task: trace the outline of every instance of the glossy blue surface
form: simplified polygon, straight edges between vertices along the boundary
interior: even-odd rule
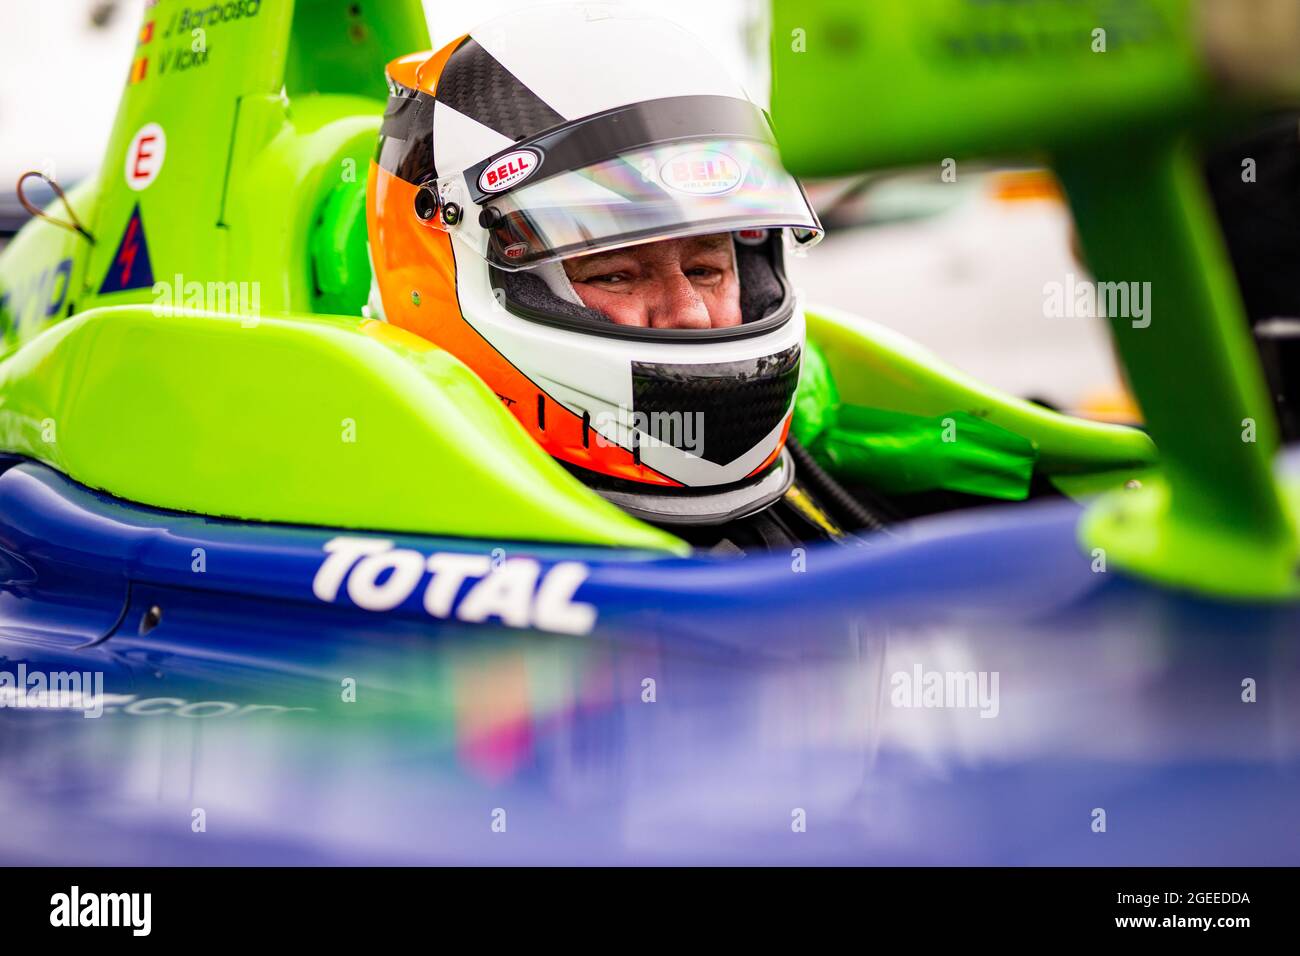
[[[913,522],[896,538],[761,557],[669,559],[610,551],[386,536],[398,549],[536,559],[543,575],[561,561],[580,561],[587,575],[573,598],[596,609],[595,628],[581,636],[432,619],[420,604],[427,576],[400,605],[382,613],[315,597],[312,588],[334,530],[249,525],[148,510],[93,493],[34,463],[0,463],[0,670],[102,672],[105,714],[89,720],[74,710],[0,708],[0,859],[34,862],[435,862],[1300,863],[1297,608],[1228,605],[1170,593],[1094,568],[1074,540],[1078,506],[1061,501],[985,509]],[[906,706],[899,693],[919,674],[997,676],[997,693],[971,706]],[[1257,702],[1242,702],[1245,679],[1255,681]],[[1093,832],[1095,809],[1106,810],[1106,832]],[[193,832],[194,809],[203,809],[206,831]]]

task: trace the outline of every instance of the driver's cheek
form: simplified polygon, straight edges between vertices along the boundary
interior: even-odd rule
[[[740,325],[743,319],[740,307],[739,286],[734,275],[729,273],[719,282],[712,283],[701,289],[701,294],[706,305],[710,319],[710,328],[724,328]]]
[[[644,327],[649,324],[648,312],[645,299],[634,291],[616,292],[596,288],[583,284],[575,284],[575,289],[584,305],[601,313],[617,325]]]
[[[574,281],[573,286],[583,305],[602,314],[611,321],[620,325],[645,327],[648,323],[644,301],[630,289],[615,291],[600,287],[598,284]]]

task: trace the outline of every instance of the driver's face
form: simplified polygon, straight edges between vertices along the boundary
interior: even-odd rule
[[[617,324],[642,327],[704,329],[740,325],[739,279],[735,273],[730,233],[673,239],[565,260],[564,269],[583,304],[602,313]]]

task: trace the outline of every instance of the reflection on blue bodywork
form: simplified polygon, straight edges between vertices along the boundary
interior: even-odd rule
[[[1094,568],[1075,543],[1076,505],[1054,502],[927,519],[869,547],[739,559],[680,559],[588,549],[388,536],[396,549],[530,558],[544,571],[568,560],[586,569],[573,599],[596,609],[591,632],[581,636],[430,617],[422,603],[423,583],[391,611],[366,611],[346,598],[323,602],[311,589],[334,530],[250,525],[151,511],[93,493],[34,463],[13,463],[0,474],[0,673],[102,673],[104,715],[88,720],[73,708],[0,709],[0,860],[36,863],[772,862],[857,863],[1300,863],[1300,832],[1291,810],[1300,795],[1296,608],[1241,607],[1179,596]]]

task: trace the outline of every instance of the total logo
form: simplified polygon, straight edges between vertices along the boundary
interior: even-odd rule
[[[518,184],[532,175],[540,164],[540,154],[534,149],[525,148],[513,151],[502,156],[480,174],[478,184],[480,191],[487,193],[499,192]]]
[[[543,573],[541,563],[528,557],[511,557],[497,563],[487,555],[438,551],[429,557],[412,549],[393,548],[393,541],[340,535],[323,545],[327,556],[314,577],[312,591],[318,599],[333,604],[343,589],[354,605],[369,611],[388,611],[402,605],[424,582],[423,609],[432,617],[480,624],[495,617],[508,626],[579,635],[589,634],[597,619],[596,607],[572,600],[577,590],[589,576],[588,566],[576,561],[557,562]]]

